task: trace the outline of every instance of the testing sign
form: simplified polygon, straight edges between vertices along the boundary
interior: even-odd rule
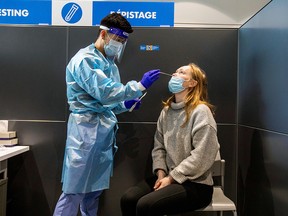
[[[36,0],[32,1],[28,0],[0,0],[0,24],[11,24],[56,25],[67,26],[71,25],[78,26],[90,26],[99,25],[102,18],[109,14],[114,12],[122,14],[131,24],[133,26],[149,26],[154,27],[169,26],[174,26],[174,2],[132,2],[126,1],[126,2],[78,0],[74,1],[60,0]]]
[[[149,26],[153,27],[160,26],[168,26],[170,27],[174,25],[174,2],[108,2],[94,1],[93,4],[93,25],[99,25],[102,18],[108,14],[114,12],[122,14],[131,24],[133,26]]]
[[[44,24],[48,25],[51,24],[51,2],[47,1],[19,1],[13,0],[9,1],[5,0],[1,0],[0,3],[0,24],[35,24],[39,25],[40,24]]]

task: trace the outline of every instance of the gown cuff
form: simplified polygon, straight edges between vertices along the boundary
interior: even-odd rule
[[[143,83],[139,82],[137,83],[139,88],[141,91],[145,91],[147,89],[141,84]]]

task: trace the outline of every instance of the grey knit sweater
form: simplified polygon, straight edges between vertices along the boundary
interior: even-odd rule
[[[162,169],[176,181],[182,183],[187,180],[208,185],[213,185],[212,175],[210,169],[216,159],[220,159],[219,148],[220,148],[217,137],[217,127],[213,116],[209,108],[203,104],[198,105],[192,112],[188,122],[184,127],[180,127],[184,122],[186,115],[184,108],[184,102],[172,103],[170,108],[164,108],[161,112],[157,124],[157,128],[154,140],[154,147],[152,151],[153,165],[153,172],[156,173],[158,169]]]

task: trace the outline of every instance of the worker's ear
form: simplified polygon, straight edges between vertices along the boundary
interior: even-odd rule
[[[105,39],[107,32],[105,30],[101,30],[100,35],[103,40]]]

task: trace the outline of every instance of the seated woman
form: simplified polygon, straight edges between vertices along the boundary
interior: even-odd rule
[[[154,140],[154,147],[152,151],[153,167],[154,176],[143,181],[128,190],[121,198],[121,206],[122,216],[162,216],[168,214],[176,214],[198,209],[207,206],[211,202],[213,191],[213,184],[211,168],[215,160],[220,158],[216,123],[213,116],[214,112],[214,107],[208,102],[207,83],[207,79],[203,70],[193,63],[178,68],[168,83],[168,89],[174,94],[164,103],[164,107],[160,114],[157,124],[157,128]]]

